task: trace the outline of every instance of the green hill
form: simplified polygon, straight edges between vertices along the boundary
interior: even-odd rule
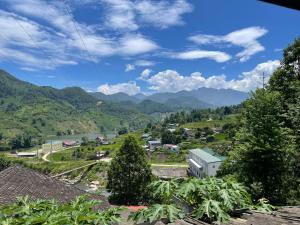
[[[129,126],[132,128],[137,128],[142,127],[152,119],[148,116],[143,114],[136,109],[127,107],[122,107],[122,105],[108,101],[100,101],[86,92],[82,89],[77,87],[66,88],[61,90],[50,87],[40,87],[17,79],[3,70],[0,70],[0,133],[7,137],[12,137],[18,134],[27,133],[34,135],[45,135],[56,134],[57,132],[66,133],[74,132],[78,133],[93,132],[103,130],[111,131],[118,127]]]

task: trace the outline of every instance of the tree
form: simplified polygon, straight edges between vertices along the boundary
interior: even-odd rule
[[[130,136],[126,137],[121,147],[112,161],[110,167],[108,171],[108,181],[107,188],[112,194],[111,200],[120,203],[128,205],[131,204],[138,204],[144,202],[147,198],[147,187],[151,181],[151,170],[150,166],[147,162],[145,151],[139,146],[136,140],[133,136],[129,135]]]
[[[119,129],[118,134],[121,135],[128,133],[128,129],[125,127],[123,127]]]
[[[81,146],[86,146],[87,145],[89,141],[88,137],[84,136],[81,138]]]
[[[11,162],[10,162],[4,158],[2,157],[0,157],[0,171],[4,170],[5,169],[11,165]]]
[[[269,92],[263,89],[261,89],[253,93],[250,99],[245,102],[245,109],[243,113],[242,120],[243,125],[237,138],[238,144],[229,158],[232,167],[236,169],[239,179],[244,182],[247,186],[252,188],[253,194],[258,198],[266,197],[273,202],[278,203],[285,203],[289,192],[289,183],[291,178],[289,165],[293,156],[294,144],[290,130],[282,127],[280,120],[282,113],[282,107],[280,103],[280,95],[276,92]]]

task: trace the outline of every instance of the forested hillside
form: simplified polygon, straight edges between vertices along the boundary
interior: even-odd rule
[[[100,101],[90,95],[80,88],[75,87],[58,90],[50,87],[40,87],[17,79],[1,69],[0,74],[0,116],[1,118],[0,131],[5,137],[12,137],[18,134],[28,133],[33,136],[40,135],[71,133],[78,133],[91,132],[103,130],[112,130],[124,126],[129,126],[133,128],[143,127],[145,123],[149,122],[150,118],[137,110],[127,107],[123,107],[118,104],[107,101]]]

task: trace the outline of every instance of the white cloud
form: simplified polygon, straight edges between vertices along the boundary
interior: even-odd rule
[[[140,92],[140,87],[133,81],[129,81],[131,82],[124,83],[120,83],[112,85],[106,84],[102,85],[97,88],[97,91],[109,95],[121,92],[125,93],[129,95],[134,95]]]
[[[241,79],[236,80],[232,80],[228,82],[227,87],[233,89],[243,91],[250,91],[263,86],[263,77],[264,75],[266,84],[269,80],[271,74],[280,66],[280,62],[279,60],[275,60],[273,61],[269,60],[269,61],[259,64],[252,70],[247,72],[243,72],[241,76]]]
[[[136,9],[141,18],[142,21],[157,27],[163,28],[167,28],[174,25],[179,25],[184,24],[182,17],[183,14],[191,12],[193,9],[191,5],[185,0],[162,1],[138,0],[136,5]]]
[[[142,67],[146,67],[155,65],[155,62],[147,60],[138,60],[134,62],[134,65]]]
[[[21,67],[37,69],[52,69],[62,65],[73,65],[83,61],[89,61],[98,62],[101,58],[115,55],[128,56],[132,56],[146,53],[154,50],[159,47],[156,43],[137,33],[125,36],[118,34],[114,37],[101,34],[95,29],[95,25],[90,25],[76,21],[69,6],[62,2],[54,0],[50,2],[34,0],[6,0],[8,9],[16,13],[10,13],[0,9],[0,28],[2,31],[0,38],[0,60],[5,61],[10,61],[23,65]]]
[[[130,71],[135,70],[135,65],[131,64],[126,64],[125,72],[129,72]]]
[[[146,69],[141,72],[143,73],[141,73],[139,78],[138,79],[142,80],[146,80],[150,75],[152,71],[151,69]]]
[[[197,50],[192,50],[190,51],[182,52],[173,54],[172,57],[180,59],[189,60],[201,59],[206,58],[211,59],[217,62],[222,63],[220,62],[225,62],[231,59],[231,56],[224,52],[219,51],[215,51]]]
[[[146,80],[150,85],[149,89],[154,90],[158,92],[176,92],[184,90],[194,90],[203,87],[221,89],[232,89],[241,91],[248,92],[262,86],[262,77],[264,72],[266,77],[266,81],[268,81],[269,77],[277,67],[279,67],[280,63],[278,60],[270,61],[259,64],[252,70],[241,74],[240,79],[227,80],[225,75],[216,75],[206,78],[199,72],[194,72],[188,76],[184,76],[180,74],[174,70],[166,70],[158,73],[151,77]]]
[[[156,50],[158,47],[156,43],[148,39],[147,39],[141,35],[128,35],[120,39],[120,46],[118,50],[122,55],[136,55],[152,51]]]
[[[163,28],[167,28],[171,26],[183,24],[182,15],[186,13],[191,12],[193,8],[186,0],[175,0],[171,1],[167,0],[161,0],[157,1],[149,0],[137,0],[133,1],[129,0],[100,0],[106,8],[105,19],[105,23],[106,27],[116,30],[120,31],[134,31],[140,28],[140,26],[146,25],[150,25],[156,27]]]
[[[227,43],[231,45],[238,46],[244,48],[244,50],[236,54],[240,61],[244,62],[251,58],[251,56],[252,56],[257,53],[265,50],[264,46],[263,46],[256,40],[259,38],[263,36],[268,32],[265,28],[259,27],[249,27],[247,28],[246,28],[234,31],[226,35],[211,35],[201,34],[189,37],[189,39],[197,44],[201,45],[210,44],[214,44]]]
[[[106,7],[105,19],[105,23],[106,27],[116,30],[133,31],[138,29],[139,27],[135,20],[134,3],[130,1],[124,0],[102,0],[102,1]]]

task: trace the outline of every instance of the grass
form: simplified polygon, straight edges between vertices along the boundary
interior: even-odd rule
[[[208,127],[212,128],[215,127],[221,127],[225,124],[228,123],[232,123],[236,122],[237,118],[238,115],[232,114],[233,115],[229,115],[220,120],[216,120],[216,119],[208,121],[208,120],[196,122],[187,123],[180,126],[180,127],[185,128],[194,129]]]

